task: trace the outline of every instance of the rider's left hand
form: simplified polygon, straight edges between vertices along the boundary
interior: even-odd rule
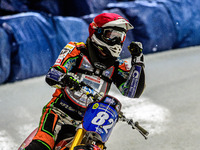
[[[129,50],[132,56],[133,57],[137,57],[141,55],[139,54],[141,54],[143,49],[142,44],[141,42],[136,42],[132,41],[130,45],[128,46],[128,50]]]

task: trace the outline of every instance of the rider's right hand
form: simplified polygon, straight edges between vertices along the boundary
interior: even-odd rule
[[[60,79],[60,83],[62,86],[63,87],[69,86],[67,87],[72,88],[75,90],[80,90],[81,88],[81,86],[78,81],[71,76],[66,74],[64,74],[60,77],[59,81]]]

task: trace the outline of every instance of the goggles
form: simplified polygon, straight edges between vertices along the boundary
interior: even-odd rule
[[[120,32],[120,30],[116,30],[112,28],[105,28],[107,29],[103,29],[103,39],[107,41],[108,42],[117,43],[115,44],[122,43],[123,43],[126,37],[126,32],[121,30]]]

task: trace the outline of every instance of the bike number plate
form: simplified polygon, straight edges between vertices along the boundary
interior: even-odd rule
[[[113,128],[115,125],[117,121],[118,114],[117,114],[116,110],[107,104],[103,103],[98,103],[99,102],[95,103],[91,103],[88,107],[85,113],[83,120],[83,126],[86,131],[90,131],[95,132],[99,134],[102,140],[102,142],[106,142],[108,139],[111,133]]]

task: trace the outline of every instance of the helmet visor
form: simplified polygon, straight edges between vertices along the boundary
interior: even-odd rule
[[[110,42],[114,44],[116,44],[123,43],[125,39],[126,35],[126,32],[125,31],[121,31],[110,28],[107,28],[103,30],[103,39],[107,42],[109,43]]]

